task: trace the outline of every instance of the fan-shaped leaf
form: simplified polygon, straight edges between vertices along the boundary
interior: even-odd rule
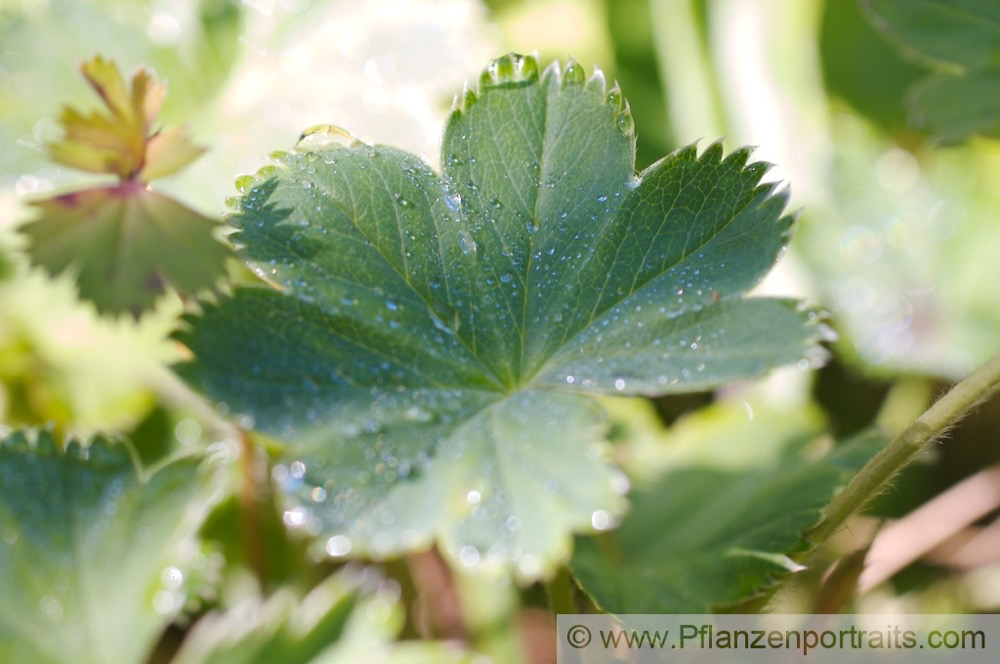
[[[595,513],[622,510],[620,474],[607,463],[600,412],[587,395],[596,392],[653,394],[715,385],[805,357],[818,336],[812,315],[776,299],[739,299],[771,266],[786,240],[790,220],[780,216],[786,197],[760,181],[766,168],[740,149],[726,157],[717,143],[698,156],[692,146],[635,175],[632,118],[617,86],[608,91],[599,71],[588,79],[576,62],[539,72],[535,59],[512,55],[494,61],[452,114],[444,136],[440,176],[414,156],[388,147],[358,145],[276,156],[276,164],[242,181],[233,239],[252,267],[276,288],[243,288],[195,318],[179,336],[196,358],[177,370],[202,391],[289,443],[290,522],[322,533],[329,553],[388,555],[437,539],[452,558],[466,565],[511,566],[527,579],[545,574],[569,553],[570,531],[590,528]]]

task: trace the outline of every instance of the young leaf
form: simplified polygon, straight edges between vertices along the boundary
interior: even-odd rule
[[[177,172],[202,154],[204,149],[193,144],[182,127],[156,133],[154,124],[165,96],[165,86],[143,70],[136,71],[128,88],[116,64],[99,56],[81,64],[81,73],[106,106],[106,112],[94,111],[87,115],[68,106],[59,118],[65,132],[64,138],[49,145],[50,156],[59,163],[85,171],[117,175],[122,180],[136,180],[145,182]]]
[[[42,214],[40,218],[22,227],[20,231],[31,239],[31,259],[54,276],[68,270],[75,275],[81,296],[93,302],[100,312],[130,312],[136,315],[152,306],[168,284],[181,291],[192,293],[211,286],[223,276],[229,249],[212,235],[218,224],[170,198],[136,184],[124,184],[119,186],[92,188],[38,201],[33,204]]]
[[[233,239],[252,268],[277,288],[243,288],[188,321],[178,338],[193,351],[195,360],[177,369],[191,384],[289,443],[289,523],[319,528],[332,555],[390,555],[437,540],[451,558],[467,566],[511,567],[525,579],[547,574],[569,554],[571,531],[590,529],[594,512],[622,510],[620,473],[607,463],[601,412],[588,395],[598,393],[657,394],[702,388],[757,374],[816,352],[815,316],[779,299],[739,299],[767,271],[786,242],[790,219],[780,216],[787,196],[759,182],[767,166],[748,163],[745,148],[725,157],[716,143],[699,156],[691,146],[635,175],[632,117],[617,86],[608,92],[599,71],[588,79],[575,61],[540,72],[535,58],[509,55],[492,62],[450,117],[443,141],[441,176],[412,155],[388,147],[355,146],[276,156],[277,163],[243,182]]]
[[[909,100],[911,118],[915,126],[929,130],[948,140],[958,140],[975,133],[1000,137],[1000,10],[994,0],[864,0],[863,4],[867,9],[874,25],[908,53],[945,71],[929,77],[915,86]]]
[[[176,460],[147,475],[138,469],[127,445],[98,438],[85,447],[75,442],[61,451],[48,433],[39,433],[36,443],[20,432],[0,442],[0,588],[0,661],[12,664],[38,664],[65,662],[69,652],[73,661],[84,663],[123,664],[144,662],[161,631],[184,605],[184,579],[191,552],[192,539],[219,485],[218,473],[201,468],[195,458]]]
[[[741,403],[737,409],[718,405],[685,419],[660,448],[672,457],[672,467],[655,481],[639,487],[632,496],[632,509],[617,530],[592,538],[579,537],[571,566],[581,586],[601,609],[616,613],[706,613],[770,593],[781,578],[800,567],[793,559],[811,546],[805,532],[817,523],[834,494],[885,442],[881,436],[864,435],[818,460],[807,460],[800,449],[815,435],[815,429],[800,422],[790,429],[785,419],[763,412],[748,426]]]
[[[192,143],[181,126],[155,133],[152,128],[166,89],[142,69],[135,74],[128,89],[116,65],[98,56],[82,65],[82,73],[107,106],[107,113],[83,114],[71,108],[65,109],[61,119],[66,137],[48,147],[53,160],[91,172],[116,174],[122,181],[116,186],[89,188],[32,203],[41,216],[20,229],[30,240],[29,252],[32,262],[55,276],[68,269],[76,274],[81,297],[92,301],[100,312],[131,312],[134,316],[151,307],[168,285],[191,294],[211,287],[223,276],[229,249],[212,235],[218,223],[147,187],[142,183],[177,172],[199,156],[204,150]]]

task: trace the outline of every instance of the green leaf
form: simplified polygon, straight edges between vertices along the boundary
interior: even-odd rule
[[[582,587],[602,609],[617,613],[706,613],[771,592],[779,579],[802,567],[793,559],[811,546],[804,533],[821,520],[822,511],[836,492],[885,442],[882,437],[867,435],[838,447],[819,460],[811,460],[804,447],[817,433],[816,422],[759,408],[749,424],[742,403],[715,405],[685,419],[660,440],[660,465],[666,461],[668,470],[634,490],[631,510],[616,530],[590,538],[579,537],[571,567]]]
[[[1000,64],[1000,7],[992,0],[863,0],[874,25],[907,53],[944,71],[917,84],[910,96],[910,113],[913,124],[953,141],[977,133],[1000,137],[1000,87],[997,68]]]
[[[184,580],[194,552],[193,537],[218,488],[218,473],[200,467],[197,458],[180,459],[149,473],[139,470],[127,445],[99,438],[85,447],[73,441],[63,452],[47,433],[40,433],[34,443],[24,433],[16,433],[0,443],[0,588],[0,661],[13,664],[65,663],[69,652],[74,662],[110,664],[143,662],[162,631],[185,604]]]
[[[739,299],[772,265],[787,239],[790,218],[780,216],[787,196],[760,181],[767,166],[747,163],[748,149],[725,156],[717,143],[699,156],[691,146],[635,175],[632,118],[617,86],[609,92],[599,71],[588,79],[575,61],[539,72],[535,59],[508,54],[485,69],[478,91],[468,90],[449,120],[442,146],[443,175],[436,174],[416,157],[389,147],[357,145],[275,156],[277,163],[238,183],[243,192],[231,237],[252,268],[275,288],[237,288],[232,298],[210,305],[177,336],[196,356],[178,370],[190,383],[266,432],[288,441],[290,522],[322,533],[328,552],[388,556],[437,540],[451,558],[469,566],[508,567],[527,580],[548,573],[569,554],[570,531],[589,529],[595,513],[622,511],[620,473],[608,464],[600,411],[587,395],[596,393],[653,394],[704,388],[815,354],[816,316],[777,299]]]
[[[303,597],[286,586],[265,600],[251,598],[223,612],[210,614],[201,620],[187,637],[173,664],[255,664],[259,662],[280,662],[284,664],[352,664],[359,661],[440,663],[472,661],[472,657],[455,648],[449,650],[434,642],[393,642],[403,627],[405,617],[396,582],[383,580],[371,569],[341,571],[322,582]]]
[[[118,313],[127,311],[136,315],[152,306],[168,285],[183,292],[194,293],[212,287],[225,272],[225,259],[231,251],[212,235],[220,225],[168,197],[131,182],[118,186],[92,188],[37,201],[32,204],[41,213],[39,218],[20,227],[30,240],[29,254],[34,264],[43,266],[53,276],[68,271],[76,276],[81,297],[93,302],[100,312]]]
[[[349,626],[353,620],[355,631],[377,629],[377,641],[388,641],[400,627],[401,614],[393,598],[379,597],[342,572],[329,578],[302,598],[289,588],[283,588],[264,601],[258,598],[250,598],[224,612],[216,612],[202,618],[186,639],[182,650],[174,660],[175,664],[230,664],[278,661],[288,664],[307,664],[315,661],[322,652],[335,646],[339,640],[349,638]],[[364,612],[376,601],[381,603],[371,614],[380,620],[368,619]],[[383,643],[368,643],[373,648]]]
[[[967,71],[997,64],[997,56],[1000,52],[1000,7],[992,0],[862,0],[874,17],[876,25],[902,46],[910,49],[913,54],[935,63],[956,66]]]
[[[929,77],[913,89],[911,97],[911,118],[915,126],[925,129],[938,135],[947,141],[954,142],[973,134],[1000,136],[1000,66],[977,70],[961,77],[942,75]]]

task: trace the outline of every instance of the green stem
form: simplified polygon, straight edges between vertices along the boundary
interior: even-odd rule
[[[1000,389],[1000,353],[956,385],[905,429],[861,469],[832,501],[823,520],[807,534],[813,542],[822,542],[834,532],[849,516],[861,508],[872,498],[880,493],[898,472],[912,461],[933,442],[989,396]]]
[[[569,569],[561,566],[556,576],[544,584],[550,608],[553,615],[577,613],[573,583]]]
[[[265,548],[264,527],[261,514],[267,489],[261,477],[265,474],[256,448],[247,431],[238,429],[240,449],[242,478],[238,492],[239,512],[243,540],[248,562],[259,582],[262,592],[266,593],[269,577]]]

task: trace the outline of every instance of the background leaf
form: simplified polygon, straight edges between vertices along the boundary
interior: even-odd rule
[[[0,660],[14,664],[64,663],[69,652],[75,661],[108,664],[143,663],[162,630],[186,603],[184,579],[196,551],[192,539],[219,487],[219,474],[200,467],[196,458],[179,459],[147,475],[138,469],[126,444],[97,438],[86,447],[74,442],[61,451],[48,433],[39,433],[36,442],[17,432],[0,443],[0,588]]]
[[[868,434],[842,445],[820,459],[811,460],[805,446],[817,433],[816,421],[789,419],[773,411],[757,408],[752,422],[747,421],[743,403],[730,402],[699,411],[660,436],[659,451],[645,458],[667,470],[643,482],[630,496],[633,508],[616,530],[590,538],[578,538],[571,567],[582,587],[603,610],[618,613],[706,613],[771,592],[779,578],[801,568],[793,558],[809,548],[804,532],[819,521],[822,511],[837,489],[879,449],[885,438]]]
[[[875,25],[907,52],[947,72],[927,79],[914,88],[910,100],[911,119],[916,126],[939,135],[954,142],[975,133],[998,137],[1000,133],[1000,76],[997,69],[1000,58],[1000,8],[990,0],[863,0]]]
[[[41,212],[41,217],[22,226],[20,230],[32,240],[29,252],[34,263],[57,275],[67,270],[75,274],[81,297],[93,302],[100,312],[130,312],[136,315],[152,306],[168,285],[183,292],[193,293],[213,287],[225,272],[225,258],[230,255],[229,249],[213,235],[218,223],[165,196],[138,185],[126,183],[120,186],[93,188],[36,201],[33,206]]]
[[[510,54],[492,62],[452,115],[443,140],[441,177],[414,156],[392,148],[360,146],[276,155],[276,163],[237,183],[242,191],[232,239],[254,270],[277,288],[236,288],[233,297],[209,306],[178,335],[197,359],[178,368],[182,377],[262,430],[289,442],[289,469],[297,469],[286,522],[322,535],[329,554],[389,555],[438,540],[454,561],[467,566],[511,567],[525,579],[547,574],[569,554],[569,534],[621,511],[622,484],[606,461],[599,412],[583,393],[659,393],[710,386],[812,355],[819,332],[814,315],[773,299],[736,301],[766,273],[786,241],[790,219],[780,217],[786,197],[760,181],[767,166],[747,163],[747,149],[723,157],[721,145],[678,151],[636,176],[631,116],[620,92],[573,62],[540,73],[535,59]]]
[[[250,598],[224,612],[213,613],[203,617],[185,642],[183,649],[172,662],[176,664],[254,664],[258,662],[280,661],[284,664],[308,664],[312,662],[347,663],[344,653],[357,655],[364,653],[374,661],[384,658],[392,647],[388,644],[402,627],[403,615],[398,604],[398,588],[388,584],[378,587],[378,576],[371,571],[356,571],[352,574],[345,571],[330,577],[301,598],[289,588],[284,588],[267,599]]]

